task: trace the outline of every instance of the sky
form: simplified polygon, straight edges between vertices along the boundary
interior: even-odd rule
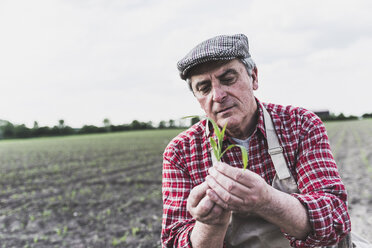
[[[359,115],[372,112],[372,62],[372,0],[240,0],[236,1],[198,0],[132,0],[59,0],[0,0],[0,119],[32,127],[35,120],[42,126],[54,126],[62,118],[68,126],[79,127],[87,124],[103,126],[103,119],[107,118],[115,125],[129,123],[133,120],[157,123],[161,120],[178,119],[184,116],[204,114],[185,82],[179,78],[176,63],[201,41],[218,35],[244,33],[249,39],[250,52],[258,67],[259,89],[254,93],[260,101],[302,107],[312,110],[328,110],[336,114]]]

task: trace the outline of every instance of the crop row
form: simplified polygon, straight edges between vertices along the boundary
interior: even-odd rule
[[[0,244],[6,247],[138,247],[138,244],[147,247],[158,247],[161,222],[161,176],[162,152],[167,144],[180,130],[167,130],[165,131],[149,131],[94,135],[19,140],[0,142],[0,168],[2,172],[0,178]]]

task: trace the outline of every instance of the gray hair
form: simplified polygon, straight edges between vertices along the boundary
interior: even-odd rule
[[[242,59],[241,58],[241,62],[245,65],[247,72],[250,77],[252,77],[252,73],[253,69],[257,66],[256,65],[252,58],[250,57]]]
[[[240,59],[240,60],[244,65],[246,69],[249,76],[252,77],[252,72],[256,66],[255,62],[253,60],[251,57],[247,57],[249,58]],[[192,92],[194,94],[191,84],[191,81],[189,77],[185,79],[188,84],[189,88]]]

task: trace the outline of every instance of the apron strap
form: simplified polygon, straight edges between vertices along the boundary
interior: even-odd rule
[[[261,105],[263,111],[264,117],[265,127],[267,139],[268,147],[268,152],[271,158],[275,168],[277,174],[280,180],[285,179],[290,177],[290,172],[287,166],[283,153],[283,149],[280,145],[277,135],[275,131],[271,116],[263,105]]]

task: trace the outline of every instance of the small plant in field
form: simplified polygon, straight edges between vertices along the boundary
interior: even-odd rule
[[[61,236],[62,232],[63,231],[59,228],[55,228],[55,231],[58,236]]]
[[[44,210],[42,214],[43,217],[46,218],[50,217],[52,212],[51,210]]]
[[[140,229],[141,228],[136,227],[132,227],[131,229],[132,235],[133,236],[135,237],[136,235]]]
[[[66,226],[64,226],[63,231],[63,235],[66,235],[68,231],[68,227]]]
[[[116,246],[122,243],[126,242],[126,241],[128,234],[126,231],[123,236],[119,239],[115,238],[113,239],[112,244],[114,246]]]
[[[66,236],[68,229],[68,227],[66,226],[64,226],[63,229],[59,228],[60,227],[55,228],[55,231],[58,236]]]
[[[70,197],[72,198],[70,199],[74,199],[76,195],[76,190],[73,190],[71,193]]]
[[[207,120],[212,123],[217,139],[217,143],[211,136],[209,140],[212,148],[217,161],[220,161],[223,155],[230,149],[234,147],[238,147],[241,149],[243,164],[243,169],[244,171],[247,167],[248,163],[248,155],[247,151],[244,147],[240,145],[234,144],[229,145],[223,152],[222,150],[222,146],[225,133],[227,125],[227,123],[226,123],[221,131],[215,121],[207,117],[206,118]],[[198,117],[200,116],[187,116],[183,118],[189,118]]]

